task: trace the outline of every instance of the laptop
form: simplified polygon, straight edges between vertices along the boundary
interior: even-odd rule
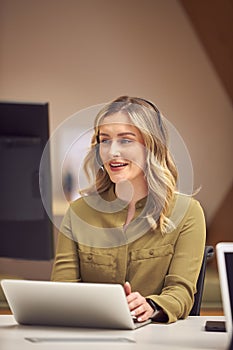
[[[151,322],[151,319],[144,322],[138,322],[133,320],[128,305],[123,287],[119,284],[78,283],[64,282],[36,281],[5,279],[1,281],[1,285],[11,310],[18,324],[29,325],[63,326],[76,327],[122,329],[132,330],[145,325]]]
[[[233,287],[233,242],[221,242],[216,245],[216,250],[218,269],[220,285],[222,299],[224,315],[225,315],[225,323],[226,331],[229,332],[230,336],[232,335],[233,327]]]

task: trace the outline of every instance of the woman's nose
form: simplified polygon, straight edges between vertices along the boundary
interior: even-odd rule
[[[110,149],[110,155],[114,157],[120,156],[121,152],[120,151],[120,146],[118,142],[117,143],[117,139],[116,141],[112,141]]]

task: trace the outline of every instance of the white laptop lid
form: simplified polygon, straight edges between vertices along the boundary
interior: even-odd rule
[[[150,322],[135,323],[132,319],[123,287],[119,284],[73,283],[61,282],[39,281],[11,280],[7,279],[1,281],[1,285],[12,312],[16,320],[20,324],[60,326],[69,326],[97,328],[124,329],[134,329]]]
[[[224,313],[226,320],[226,330],[232,335],[233,313],[233,242],[221,242],[216,245],[216,250],[218,267],[220,286]]]

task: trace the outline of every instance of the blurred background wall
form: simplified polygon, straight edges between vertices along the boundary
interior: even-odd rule
[[[233,140],[233,109],[231,96],[206,50],[185,6],[194,1],[162,0],[108,0],[0,0],[0,100],[50,102],[50,125],[51,133],[65,120],[74,113],[93,105],[106,102],[124,94],[143,97],[153,101],[180,132],[189,150],[193,164],[195,187],[203,187],[197,196],[205,211],[208,229],[208,239],[210,243],[220,240],[232,240],[231,214],[232,210],[232,186],[233,164],[232,160]],[[9,262],[2,261],[2,268],[5,272],[10,266]],[[215,1],[205,1],[211,8]],[[36,275],[41,277],[41,264]]]

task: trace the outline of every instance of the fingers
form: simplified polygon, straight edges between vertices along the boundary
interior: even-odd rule
[[[127,299],[130,311],[132,316],[136,317],[139,322],[145,321],[151,317],[154,312],[153,308],[148,304],[146,300],[140,293],[136,292],[134,293],[130,293],[127,297]]]
[[[152,312],[147,310],[146,311],[141,313],[141,311],[140,308],[136,309],[135,312],[134,310],[132,315],[134,318],[135,316],[138,322],[143,322],[149,319],[150,319],[151,315],[152,317]],[[140,312],[140,314],[138,315],[135,313]]]
[[[150,305],[146,302],[141,305],[137,307],[132,311],[131,310],[131,315],[135,317],[136,317],[137,321],[142,322],[148,320],[152,315],[154,311],[153,310]]]
[[[132,293],[131,286],[129,282],[126,282],[124,285],[125,295],[126,293],[127,300],[129,307],[132,316],[136,317],[139,322],[141,322],[145,321],[151,317],[154,312],[153,308],[148,304],[146,300],[140,293],[136,292]]]
[[[126,296],[127,296],[131,294],[131,286],[129,282],[127,282],[124,284],[124,288]]]

